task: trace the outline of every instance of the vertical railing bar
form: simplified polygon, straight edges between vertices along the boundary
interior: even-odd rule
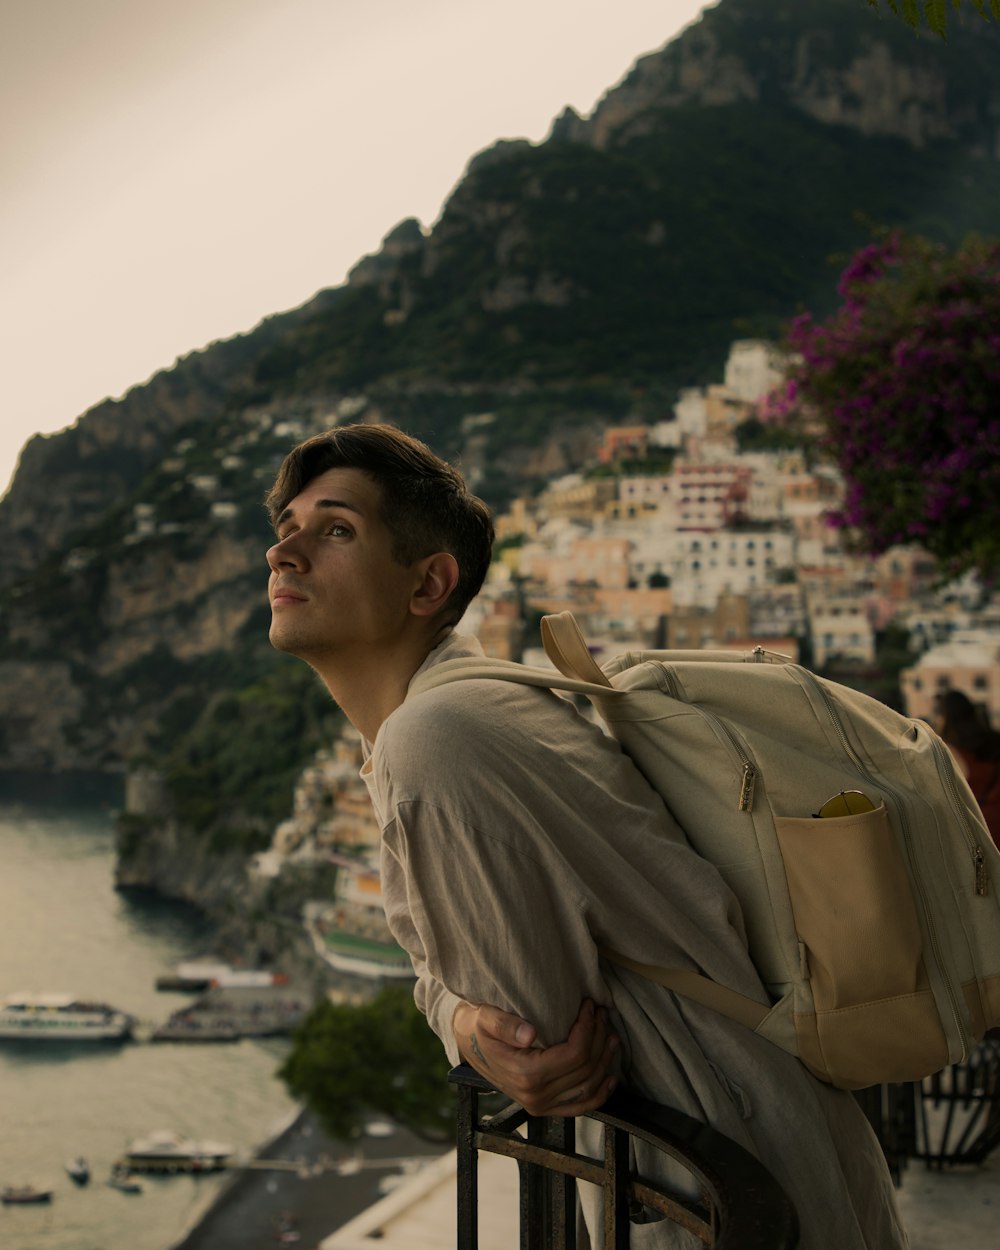
[[[518,1159],[519,1191],[519,1250],[532,1250],[533,1239],[532,1224],[531,1165]]]
[[[456,1156],[457,1212],[457,1250],[478,1250],[478,1154],[474,1145],[474,1136],[478,1118],[478,1091],[471,1086],[458,1084],[458,1103]]]
[[[549,1197],[552,1179],[551,1173],[541,1165],[526,1163],[521,1165],[521,1250],[547,1250]],[[543,1119],[532,1117],[527,1122],[527,1138],[530,1143],[542,1147],[546,1144],[545,1123]]]
[[[576,1250],[576,1180],[565,1173],[551,1173],[548,1238],[547,1246],[554,1250]],[[573,1152],[575,1148],[575,1120],[565,1117],[551,1117],[546,1122],[546,1143],[562,1153]]]
[[[606,1125],[604,1132],[604,1157],[605,1161],[604,1196],[604,1242],[606,1250],[629,1250],[629,1189],[630,1181],[629,1158],[629,1136],[623,1130]]]

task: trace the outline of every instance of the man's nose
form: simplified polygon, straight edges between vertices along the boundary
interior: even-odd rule
[[[267,550],[266,559],[270,569],[274,572],[278,572],[282,568],[302,568],[305,562],[305,558],[300,548],[294,541],[294,535],[290,535],[278,541]]]

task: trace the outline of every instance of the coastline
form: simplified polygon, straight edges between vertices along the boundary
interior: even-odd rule
[[[276,1160],[301,1162],[302,1170],[250,1168],[235,1171],[188,1231],[167,1250],[273,1250],[280,1230],[295,1230],[301,1250],[315,1250],[321,1240],[366,1209],[384,1194],[380,1186],[387,1178],[401,1173],[399,1159],[440,1154],[452,1144],[429,1144],[401,1127],[385,1137],[363,1137],[349,1144],[328,1136],[312,1112],[303,1107],[294,1113],[288,1123],[254,1155],[255,1161]],[[352,1157],[362,1160],[362,1167],[350,1175],[342,1175],[329,1164]]]

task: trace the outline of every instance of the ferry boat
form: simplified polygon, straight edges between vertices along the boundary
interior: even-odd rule
[[[0,1039],[79,1041],[119,1040],[130,1036],[135,1022],[133,1017],[106,1004],[80,1000],[69,994],[33,994],[22,993],[6,997],[0,1004]]]
[[[121,1164],[132,1171],[201,1172],[214,1171],[225,1167],[233,1153],[233,1147],[222,1143],[205,1140],[193,1140],[170,1130],[157,1130],[147,1137],[130,1141]]]

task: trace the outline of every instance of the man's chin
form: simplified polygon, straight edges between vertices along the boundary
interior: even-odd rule
[[[273,621],[269,633],[269,640],[273,648],[282,652],[293,655],[299,655],[295,639],[288,632],[276,627]]]

